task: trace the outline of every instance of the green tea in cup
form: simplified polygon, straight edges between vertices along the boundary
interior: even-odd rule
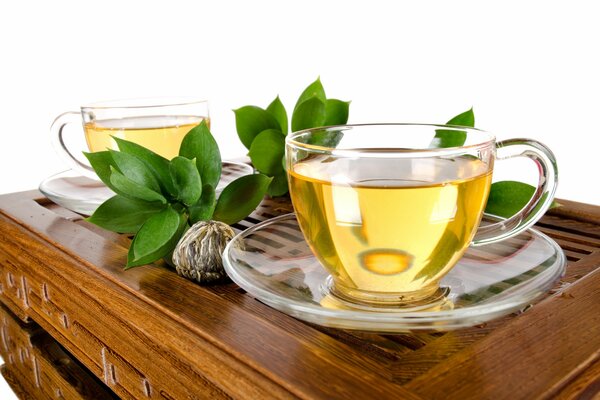
[[[123,100],[103,102],[82,106],[80,112],[68,112],[61,115],[54,122],[51,129],[57,151],[72,167],[85,174],[93,173],[91,167],[77,155],[86,150],[93,152],[103,151],[109,149],[118,150],[117,144],[113,137],[128,140],[147,148],[169,160],[178,155],[180,145],[184,137],[190,130],[205,120],[210,125],[208,101],[176,98],[142,99]],[[65,138],[65,126],[71,122],[82,123],[88,149],[68,149]]]
[[[373,307],[411,307],[433,300],[439,292],[439,281],[457,262],[471,244],[488,243],[516,234],[532,224],[546,210],[550,196],[542,197],[541,193],[554,192],[555,176],[552,154],[537,142],[527,141],[496,143],[493,136],[475,129],[443,127],[445,132],[454,132],[466,135],[465,143],[462,147],[440,148],[434,139],[441,126],[406,124],[372,124],[314,129],[292,133],[286,140],[286,163],[292,201],[303,234],[312,251],[331,276],[328,292],[337,298],[351,304]],[[478,230],[490,190],[496,147],[508,148],[512,148],[537,161],[542,160],[549,165],[540,179],[540,189],[530,205],[511,221],[506,221]]]

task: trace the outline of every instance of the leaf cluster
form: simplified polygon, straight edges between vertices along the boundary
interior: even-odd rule
[[[285,138],[289,131],[288,114],[278,95],[265,109],[256,106],[248,105],[234,110],[236,121],[236,129],[240,140],[249,151],[249,156],[255,168],[260,172],[273,178],[268,189],[269,196],[281,196],[288,192],[287,176],[284,167],[284,160]],[[317,79],[302,92],[295,105],[291,117],[291,132],[315,127],[346,124],[348,119],[350,102],[327,98],[321,80]]]
[[[102,204],[87,220],[109,231],[135,234],[129,250],[126,269],[150,263],[170,254],[187,228],[197,222],[211,219],[233,224],[249,215],[258,205],[264,197],[272,179],[262,174],[246,175],[233,181],[217,196],[216,190],[221,174],[222,163],[219,148],[207,125],[204,121],[187,133],[181,144],[178,157],[169,160],[135,143],[114,137],[120,151],[110,150],[85,154],[97,175],[116,195]]]

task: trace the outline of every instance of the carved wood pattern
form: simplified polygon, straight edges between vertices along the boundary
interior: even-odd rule
[[[34,323],[25,324],[5,308],[0,305],[0,332],[2,344],[0,348],[0,352],[6,363],[3,370],[3,374],[14,388],[18,388],[18,394],[22,391],[21,397],[27,397],[57,399],[110,399],[116,397],[83,368],[68,354],[40,327]]]
[[[53,272],[34,256],[21,254],[22,261],[27,260],[30,266],[37,266],[36,276],[13,270],[14,264],[10,263],[9,271],[5,274],[9,290],[3,293],[4,296],[11,297],[14,303],[22,307],[23,311],[31,316],[49,331],[66,341],[66,347],[76,354],[85,352],[84,362],[90,370],[103,379],[104,383],[122,398],[131,399],[146,397],[155,391],[169,397],[173,392],[176,398],[188,397],[194,394],[182,387],[174,389],[154,388],[150,379],[129,363],[92,332],[102,330],[107,323],[115,328],[121,325],[127,335],[135,335],[122,321],[115,321],[114,317],[99,321],[94,314],[106,313],[106,309],[99,303],[78,293],[76,285]],[[141,362],[145,365],[153,354],[141,354]],[[119,337],[113,334],[111,339],[118,341]],[[70,317],[76,314],[82,318]],[[25,296],[32,301],[24,301]]]

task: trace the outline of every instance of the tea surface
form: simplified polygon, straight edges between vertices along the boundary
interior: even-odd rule
[[[178,154],[180,145],[184,136],[204,119],[209,122],[207,118],[192,116],[143,116],[118,119],[98,120],[84,124],[85,134],[89,149],[93,152],[106,150],[108,148],[117,150],[118,148],[112,136],[131,141],[145,147],[170,160]]]
[[[439,279],[458,261],[472,240],[486,203],[491,181],[491,167],[477,159],[462,157],[451,159],[330,159],[320,156],[298,162],[289,174],[290,191],[300,226],[311,248],[322,263],[337,280],[347,287],[380,292],[404,292],[419,291],[429,286],[435,291]]]

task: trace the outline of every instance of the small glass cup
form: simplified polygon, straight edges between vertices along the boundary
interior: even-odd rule
[[[95,176],[93,170],[80,155],[84,149],[79,149],[75,152],[68,148],[65,136],[65,128],[70,122],[82,123],[88,149],[92,152],[103,151],[107,149],[119,149],[112,137],[125,139],[141,145],[170,160],[177,155],[182,139],[191,129],[199,124],[204,120],[210,125],[208,102],[203,100],[184,98],[151,98],[147,99],[134,99],[100,102],[82,106],[79,112],[66,112],[57,117],[50,128],[54,146],[58,154],[77,171],[88,176]]]
[[[535,140],[513,139],[497,142],[492,134],[473,128],[419,124],[363,124],[310,129],[293,133],[287,136],[285,161],[289,180],[291,198],[303,234],[312,251],[331,276],[325,290],[339,300],[353,307],[385,309],[412,309],[431,305],[444,298],[444,290],[438,286],[441,278],[448,273],[469,247],[495,242],[514,236],[531,226],[541,217],[551,204],[557,186],[557,170],[555,158],[547,147]],[[534,161],[539,172],[539,181],[533,197],[522,210],[510,218],[486,225],[480,225],[491,186],[494,161],[524,156]],[[455,147],[456,139],[464,144]]]

